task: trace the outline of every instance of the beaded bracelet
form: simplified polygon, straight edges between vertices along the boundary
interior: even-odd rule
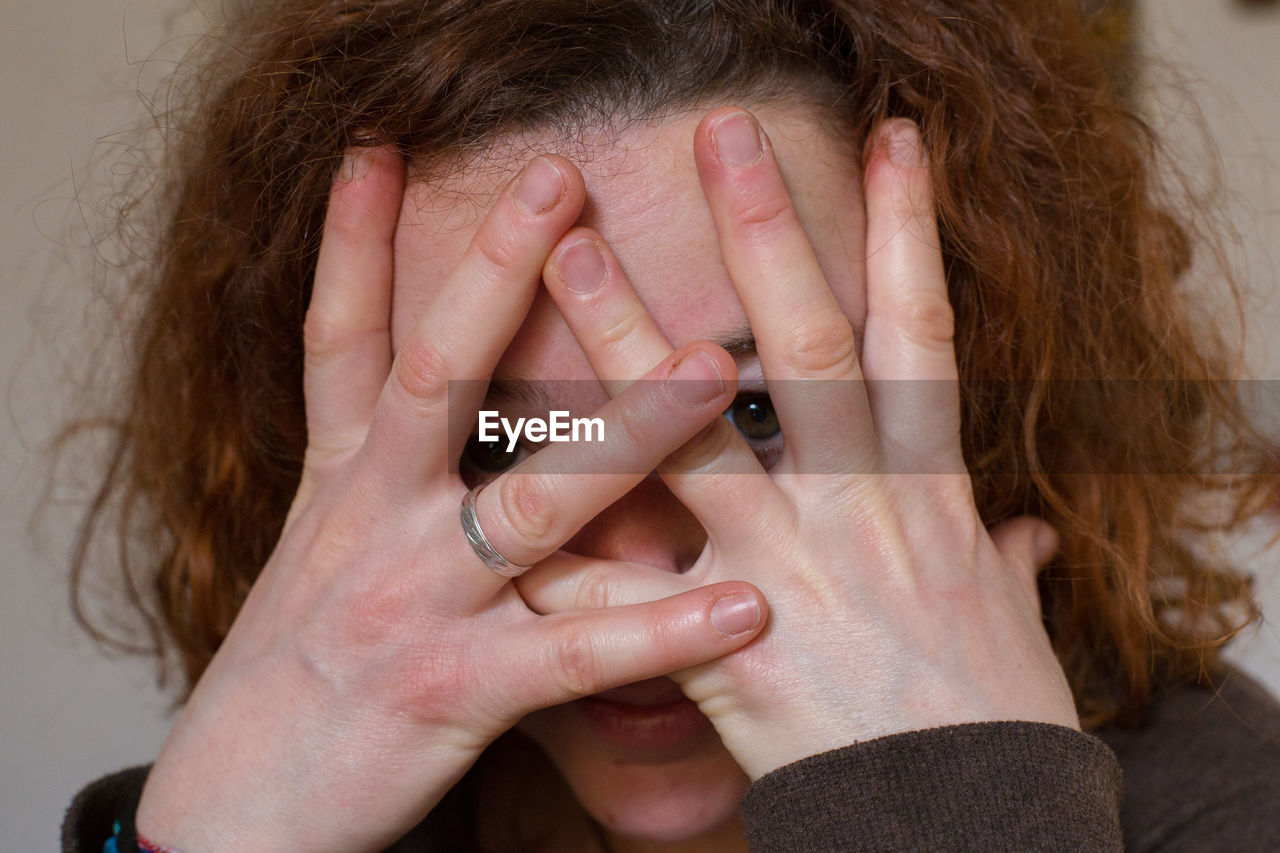
[[[145,838],[135,830],[135,840],[139,853],[180,853],[175,849],[152,842]],[[104,843],[103,853],[123,853],[120,847],[120,838],[122,831],[121,821],[117,820],[113,823],[113,835]]]

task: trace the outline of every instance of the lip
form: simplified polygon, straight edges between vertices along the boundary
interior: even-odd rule
[[[611,689],[595,694],[588,698],[635,706],[650,706],[671,704],[686,698],[677,684],[669,678],[657,677]]]
[[[698,743],[713,728],[709,720],[698,708],[697,704],[683,696],[678,687],[667,679],[653,679],[577,700],[573,706],[596,736],[615,749],[653,759],[680,752]]]

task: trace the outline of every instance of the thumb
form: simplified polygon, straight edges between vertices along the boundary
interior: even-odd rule
[[[996,548],[1039,608],[1037,577],[1058,552],[1059,536],[1053,527],[1042,519],[1032,516],[1021,516],[1001,523],[988,532]]]
[[[497,644],[511,678],[504,693],[519,717],[540,708],[572,701],[604,690],[665,675],[715,660],[747,644],[762,631],[769,611],[761,590],[745,582],[726,581],[643,603],[557,613],[540,617],[521,631],[503,637]]]

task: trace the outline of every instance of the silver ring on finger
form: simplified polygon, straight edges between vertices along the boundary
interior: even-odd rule
[[[462,529],[469,544],[478,557],[495,573],[505,578],[514,578],[529,570],[532,566],[515,564],[503,557],[486,537],[479,523],[475,510],[476,497],[483,486],[478,486],[469,490],[462,499],[460,516]]]

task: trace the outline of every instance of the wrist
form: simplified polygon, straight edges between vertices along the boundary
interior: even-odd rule
[[[190,760],[168,752],[168,746],[161,754],[146,780],[135,816],[134,826],[140,851],[156,850],[177,853],[209,853],[220,850],[235,850],[239,852],[298,849],[302,839],[289,834],[293,825],[282,812],[288,807],[276,797],[269,796],[250,774],[243,777],[229,765]]]

